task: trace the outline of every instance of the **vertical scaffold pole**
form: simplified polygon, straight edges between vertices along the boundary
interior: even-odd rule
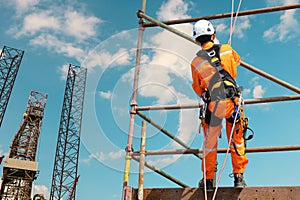
[[[140,65],[142,46],[143,33],[145,28],[143,26],[144,20],[140,17],[139,24],[139,31],[137,45],[136,59],[135,68],[134,78],[133,89],[132,98],[130,106],[131,106],[130,115],[130,122],[128,134],[128,140],[126,150],[125,162],[124,179],[123,183],[122,200],[126,200],[129,199],[130,193],[129,195],[128,185],[130,169],[130,165],[131,157],[130,153],[132,152],[132,141],[134,130],[134,126],[136,111],[137,101],[136,101],[138,89],[138,84],[140,69]],[[142,0],[142,7],[141,12],[145,12],[146,4],[146,0]]]
[[[146,140],[146,122],[144,121],[143,120],[142,125],[141,139],[140,148],[140,155],[139,170],[139,174],[138,191],[138,200],[143,200],[143,196],[144,182],[144,176],[145,158]]]

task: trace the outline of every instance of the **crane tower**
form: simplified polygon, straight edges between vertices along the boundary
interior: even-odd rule
[[[26,111],[23,116],[24,117],[23,121],[14,137],[10,148],[11,148],[8,158],[4,161],[3,176],[2,178],[3,180],[1,187],[0,196],[1,200],[31,200],[32,183],[36,179],[36,175],[38,167],[38,162],[35,161],[36,157],[38,144],[44,111],[46,103],[47,96],[49,96],[36,91],[31,91],[28,102],[27,106]]]
[[[15,81],[24,52],[24,51],[9,47],[5,46],[4,46],[0,54],[0,126],[1,126],[8,102]]]
[[[78,173],[78,161],[80,141],[81,124],[82,120],[83,107],[86,79],[87,69],[82,67],[76,66],[70,64],[69,67],[67,79],[62,110],[59,129],[54,165],[50,195],[50,200],[57,200],[66,199],[75,200],[75,196],[76,186],[78,178],[77,171]]]

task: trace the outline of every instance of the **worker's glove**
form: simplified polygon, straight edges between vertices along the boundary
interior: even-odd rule
[[[232,123],[234,123],[234,120],[238,121],[239,120],[241,115],[240,112],[239,107],[237,106],[235,106],[234,110],[230,118],[228,119],[227,120]]]
[[[235,106],[234,111],[235,112],[233,112],[231,117],[234,119],[236,118],[236,120],[240,119],[240,111],[238,106]]]

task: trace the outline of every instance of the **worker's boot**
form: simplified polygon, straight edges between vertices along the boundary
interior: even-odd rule
[[[213,179],[206,179],[206,190],[209,191],[213,191],[214,190],[213,185]],[[201,179],[199,183],[199,188],[205,189],[204,188],[204,179]]]
[[[238,173],[234,174],[234,187],[237,188],[242,188],[246,187],[246,183],[244,179],[244,177],[242,173]]]

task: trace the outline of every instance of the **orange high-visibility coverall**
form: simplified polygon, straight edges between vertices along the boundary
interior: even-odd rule
[[[206,174],[206,179],[214,179],[216,163],[218,138],[220,135],[222,127],[221,121],[216,125],[204,123],[203,127],[205,140],[204,145],[204,150]],[[199,97],[203,97],[205,91],[206,93],[210,80],[215,72],[218,71],[208,62],[204,62],[203,58],[196,56],[191,63],[191,69],[193,81],[192,87]],[[233,135],[232,142],[234,142],[236,150],[231,142],[230,147],[231,157],[232,159],[233,173],[244,173],[246,165],[248,164],[248,159],[245,154],[245,150],[242,125],[240,123],[236,123],[235,129]],[[231,46],[227,44],[222,44],[220,50],[221,65],[235,80],[237,73],[237,66],[239,65],[240,59],[239,55],[233,50]],[[216,105],[216,101],[211,101],[207,107],[212,114],[221,119],[226,118],[230,118],[235,109],[235,105],[231,99],[220,100]],[[233,124],[226,119],[226,133],[228,141],[230,136]],[[203,45],[201,49],[206,50],[212,48],[213,44],[211,41]],[[239,99],[237,96],[234,100],[237,105]],[[204,163],[202,160],[202,171],[204,171]]]

